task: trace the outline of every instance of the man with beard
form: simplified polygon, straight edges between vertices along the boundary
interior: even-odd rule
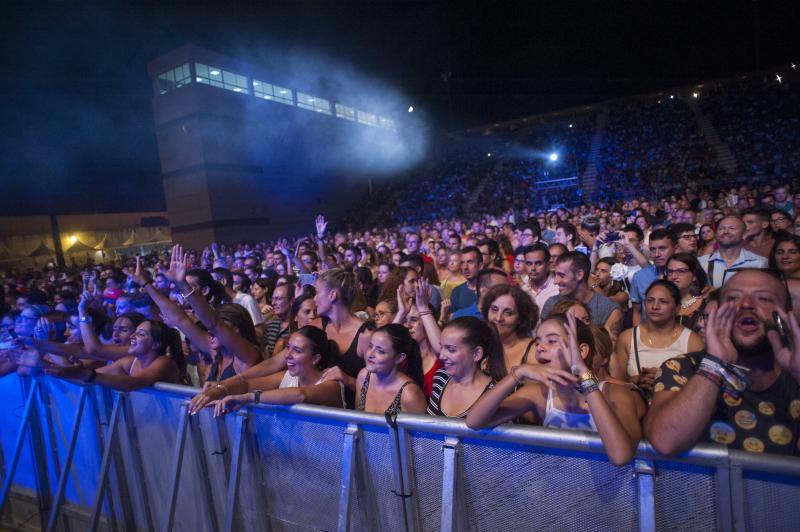
[[[699,264],[707,273],[709,283],[715,288],[721,287],[724,281],[731,278],[725,275],[726,271],[732,269],[755,268],[768,268],[768,262],[766,258],[744,249],[744,237],[746,226],[742,219],[736,216],[726,216],[720,220],[717,230],[717,238],[719,245],[719,249],[711,254],[698,257]]]
[[[706,325],[707,349],[703,352],[689,353],[666,361],[657,373],[652,404],[644,423],[645,436],[659,453],[669,455],[683,452],[699,441],[716,442],[732,448],[749,451],[799,455],[798,438],[800,431],[800,326],[794,315],[786,312],[789,296],[785,287],[778,279],[763,271],[747,268],[737,273],[723,286],[721,296],[722,305],[711,312]],[[786,324],[788,338],[785,344],[776,330],[772,312],[777,312]]]

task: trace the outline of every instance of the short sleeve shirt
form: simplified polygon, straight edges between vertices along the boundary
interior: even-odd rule
[[[721,391],[717,400],[716,409],[704,431],[701,441],[723,444],[731,448],[754,452],[764,452],[800,456],[800,385],[785,370],[770,388],[759,392],[747,390],[738,398]],[[680,391],[694,374],[696,367],[704,353],[692,353],[667,360],[658,371],[653,391]]]

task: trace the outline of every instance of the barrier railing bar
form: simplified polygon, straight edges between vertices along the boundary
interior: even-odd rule
[[[37,415],[33,415],[29,420],[29,431],[28,435],[30,441],[32,462],[37,488],[38,507],[39,511],[38,515],[41,529],[45,529],[47,522],[47,517],[51,504],[50,484],[47,455],[44,448],[46,431],[42,428],[41,415],[41,408],[45,408],[45,422],[49,421],[49,414],[44,402],[47,396],[45,388],[41,381],[43,377],[33,376],[34,382],[39,382],[36,388],[39,399],[38,403],[39,407],[34,406]],[[57,459],[54,458],[54,464],[58,470]]]
[[[43,414],[40,418],[40,424],[43,420],[44,427],[41,431],[43,442],[49,452],[50,457],[52,461],[54,475],[60,479],[63,473],[60,462],[54,421],[53,417],[54,411],[52,405],[50,389],[46,386],[38,386],[38,392],[40,397],[39,402]],[[65,520],[63,524],[63,532],[70,532],[69,523]],[[48,526],[45,520],[45,512],[41,512],[40,517],[44,526]],[[41,456],[44,460],[41,464],[47,464],[47,460],[46,456]],[[46,476],[48,489],[50,485],[49,480],[49,476]],[[51,511],[54,505],[52,500],[49,508]],[[48,517],[51,512],[47,512]]]
[[[638,504],[639,532],[655,532],[655,506],[654,493],[655,467],[653,462],[641,459],[636,459],[634,465],[638,491]]]
[[[460,452],[460,439],[455,437],[446,437],[443,444],[442,502],[441,515],[441,525],[440,530],[443,532],[452,532],[460,529],[455,519],[457,519],[457,505],[459,497],[458,488],[458,456]]]
[[[717,467],[715,470],[715,484],[717,516],[719,520],[718,529],[726,531],[733,530],[733,519],[730,476],[729,465]]]
[[[102,458],[108,433],[103,427],[108,427],[115,397],[113,389],[97,386],[93,388],[95,392],[90,395],[96,415],[97,430],[99,446],[98,455]],[[105,502],[109,523],[109,529],[115,532],[118,530],[116,515],[115,499],[118,495],[111,485],[111,482],[108,482],[105,489]],[[123,401],[120,407],[121,408],[120,415],[124,412],[125,402]],[[114,458],[116,467],[115,453]]]
[[[36,389],[38,385],[38,381],[34,379],[28,393],[15,443],[14,448],[0,495],[0,516],[2,516],[10,491],[12,483],[21,454],[26,435],[33,406],[37,396]]]
[[[730,463],[742,466],[743,470],[764,472],[789,476],[800,476],[800,461],[797,457],[780,455],[765,455],[761,453],[754,453],[737,450],[729,450]]]
[[[736,464],[731,464],[730,469],[730,485],[731,503],[733,526],[733,530],[737,532],[743,532],[747,530],[744,510],[745,508],[744,487],[743,482],[742,467]]]
[[[247,428],[248,415],[245,410],[236,414],[236,432],[233,447],[233,455],[231,461],[231,470],[227,488],[224,531],[226,532],[232,532],[234,525],[239,484],[242,462],[242,454],[245,432]]]
[[[403,516],[403,524],[406,531],[410,530],[409,524],[410,520],[409,509],[407,503],[407,499],[411,497],[411,486],[407,485],[403,469],[400,452],[399,436],[397,428],[390,426],[389,431],[390,452],[391,456],[393,478],[395,486],[393,492],[400,500]]]
[[[185,449],[186,436],[188,419],[188,403],[184,402],[180,407],[179,421],[177,435],[173,454],[170,486],[167,518],[162,529],[165,532],[171,532],[174,523],[174,519],[183,461]]]
[[[209,514],[209,519],[212,524],[214,529],[218,530],[220,526],[213,497],[213,493],[210,481],[206,449],[200,426],[200,419],[196,416],[189,416],[189,424],[194,450],[194,456],[197,463],[197,470],[200,475],[200,487],[202,491],[202,496],[206,503],[205,505]]]
[[[88,391],[88,387],[82,387],[79,394],[77,410],[75,415],[64,464],[59,480],[54,500],[48,520],[46,531],[50,532],[57,526],[58,518],[71,467],[78,438]]]
[[[107,430],[106,435],[98,482],[97,490],[88,528],[91,532],[95,532],[99,525],[100,514],[102,510],[104,495],[107,485],[110,466],[115,442],[117,438],[117,428],[120,412],[120,406],[125,400],[124,394],[118,393],[115,397]]]
[[[135,423],[127,402],[123,402],[121,406],[122,426],[125,430],[125,434],[128,445],[122,446],[123,452],[128,449],[127,460],[132,466],[133,485],[140,508],[138,515],[144,516],[146,530],[151,531],[155,530],[149,499],[145,475],[144,465],[138,440],[138,434]]]
[[[350,423],[346,428],[344,432],[344,443],[342,453],[342,468],[340,484],[340,493],[338,505],[338,519],[337,530],[340,532],[347,532],[350,526],[353,491],[354,480],[355,480],[357,448],[360,434],[360,429],[358,425]]]
[[[402,498],[407,507],[408,529],[415,532],[423,529],[422,528],[419,505],[419,496],[416,487],[416,483],[413,464],[413,450],[411,444],[411,437],[408,431],[401,427],[397,428],[399,447],[399,451],[402,471],[404,476],[406,488],[409,496]]]

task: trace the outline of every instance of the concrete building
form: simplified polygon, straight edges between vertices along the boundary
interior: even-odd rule
[[[393,120],[349,105],[344,94],[342,100],[282,81],[278,75],[195,46],[186,45],[149,62],[148,70],[154,89],[153,108],[168,216],[173,240],[198,249],[213,241],[223,242],[268,240],[277,236],[313,231],[313,218],[320,211],[333,217],[367,189],[365,177],[333,170],[337,140],[368,127],[372,136],[391,135],[396,129]]]

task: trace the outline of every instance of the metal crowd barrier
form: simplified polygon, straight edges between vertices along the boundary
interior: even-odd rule
[[[7,377],[0,379],[0,479],[0,528],[24,525],[46,530],[185,530],[189,531],[324,530],[561,530],[565,529],[660,530],[796,530],[800,521],[800,459],[731,451],[719,446],[700,445],[678,458],[664,459],[643,442],[632,465],[617,468],[606,460],[599,437],[590,433],[511,425],[476,433],[457,420],[402,414],[393,422],[379,415],[313,406],[276,407],[258,406],[215,420],[208,410],[190,417],[186,401],[197,392],[189,387],[159,384],[153,388],[125,394],[94,386],[81,386],[56,379]]]

